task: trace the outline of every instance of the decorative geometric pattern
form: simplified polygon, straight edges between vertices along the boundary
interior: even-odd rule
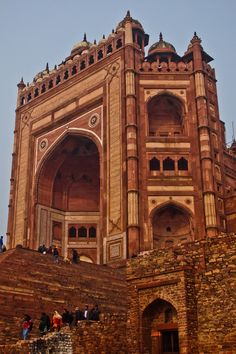
[[[43,152],[44,151],[47,149],[48,145],[48,140],[46,138],[42,139],[39,143],[39,151]]]
[[[99,114],[96,113],[92,115],[89,120],[88,125],[90,128],[93,128],[98,125],[100,121],[100,117]]]

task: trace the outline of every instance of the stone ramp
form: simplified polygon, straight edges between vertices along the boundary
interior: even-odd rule
[[[86,303],[91,307],[96,303],[99,305],[102,313],[126,313],[127,309],[127,298],[126,300],[127,289],[124,272],[104,265],[97,265],[84,262],[77,264],[69,264],[60,259],[59,264],[54,264],[52,255],[44,255],[32,250],[20,248],[8,251],[0,255],[0,344],[15,342],[19,337],[20,322],[24,313],[30,314],[34,320],[34,328],[33,333],[38,333],[38,320],[42,312],[47,312],[50,316],[55,309],[62,313],[64,308],[73,311],[77,305],[83,308]]]

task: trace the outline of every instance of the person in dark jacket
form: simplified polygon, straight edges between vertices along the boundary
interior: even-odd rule
[[[0,236],[0,252],[2,252],[3,242],[3,236]]]
[[[66,309],[64,309],[62,316],[62,321],[63,325],[68,325],[70,320],[70,316],[68,315],[70,315],[68,310]]]
[[[83,312],[78,308],[80,307],[76,307],[75,312],[75,326],[77,326],[77,322],[83,320],[85,320]]]
[[[59,253],[57,247],[55,247],[54,246],[53,253],[54,262],[57,263],[59,262]]]
[[[99,319],[100,311],[97,304],[96,303],[95,308],[94,306],[90,312],[90,318],[88,319],[95,321],[99,321],[100,317]]]
[[[77,264],[79,261],[79,256],[77,250],[73,249],[72,252],[72,263],[73,263]]]
[[[48,315],[47,315],[44,311],[41,315],[39,327],[40,334],[43,336],[44,335],[50,330],[50,319]]]

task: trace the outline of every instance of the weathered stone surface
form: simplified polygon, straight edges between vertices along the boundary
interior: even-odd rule
[[[27,341],[19,341],[14,345],[0,346],[0,353],[3,354],[7,353],[11,354],[15,353],[18,354],[45,354],[49,353],[54,354],[93,354],[97,353],[112,354],[128,354],[125,340],[126,336],[126,316],[120,314],[114,315],[107,315],[104,320],[100,322],[84,321],[79,322],[77,327],[71,330],[67,327],[65,327],[58,333],[56,332],[47,334],[44,338],[37,338]]]
[[[53,264],[51,258],[29,250],[18,248],[1,255],[0,294],[1,309],[0,328],[1,343],[6,343],[0,349],[0,353],[46,353],[50,349],[52,353],[98,353],[115,354],[119,353],[142,354],[151,353],[156,333],[162,333],[163,328],[178,330],[179,338],[179,352],[190,354],[234,354],[236,350],[236,316],[235,275],[230,271],[236,252],[236,235],[230,234],[195,242],[164,250],[155,250],[143,253],[127,262],[128,294],[124,275],[118,271],[107,267],[81,263],[77,266],[62,263],[58,265]],[[41,311],[52,311],[56,308],[60,310],[67,306],[70,310],[77,305],[81,305],[86,299],[88,303],[98,302],[103,312],[100,322],[80,322],[76,329],[64,328],[61,333],[51,333],[47,337],[38,339],[37,319]],[[12,344],[17,338],[20,317],[25,311],[33,315],[36,324],[30,341]],[[166,305],[175,310],[171,322],[165,322],[161,311]],[[149,332],[144,333],[149,327]]]
[[[53,263],[52,255],[43,255],[35,251],[22,248],[17,248],[0,255],[0,263],[1,267],[0,280],[0,343],[14,343],[19,337],[20,322],[25,313],[29,313],[32,317],[34,321],[33,336],[38,334],[38,321],[43,311],[51,315],[56,308],[61,313],[65,307],[74,312],[76,305],[83,309],[86,303],[91,307],[97,303],[101,309],[102,315],[108,313],[126,312],[127,305],[126,296],[126,285],[124,272],[105,266],[100,266],[83,262],[76,265],[65,263],[61,258],[59,264]]]
[[[151,353],[152,339],[150,333],[149,344],[145,345],[143,324],[146,309],[153,305],[153,314],[158,308],[158,301],[163,300],[174,306],[177,311],[180,353],[203,354],[235,353],[236,349],[235,331],[236,327],[236,285],[235,278],[231,271],[236,251],[236,235],[221,235],[220,237],[191,243],[166,250],[154,250],[143,254],[129,261],[127,265],[127,278],[129,285],[129,293],[128,298],[129,304],[127,330],[127,342],[129,353]],[[151,316],[148,325],[152,331],[156,328]]]

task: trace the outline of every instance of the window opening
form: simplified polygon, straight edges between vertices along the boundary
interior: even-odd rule
[[[175,170],[175,165],[174,160],[173,160],[169,157],[167,157],[163,162],[163,170],[168,171]]]
[[[67,80],[69,76],[68,70],[66,70],[64,74],[64,80]]]
[[[116,49],[120,49],[118,48],[122,47],[122,40],[120,39],[118,39],[116,43]]]
[[[184,159],[186,158],[181,157],[178,161],[178,170],[186,170],[187,172],[188,168],[188,160]]]
[[[108,44],[107,50],[107,54],[112,53],[112,49],[113,51],[111,43],[109,46]]]
[[[50,80],[49,83],[48,87],[49,89],[53,87],[53,80]]]
[[[80,227],[78,231],[78,235],[79,237],[83,237],[86,238],[87,236],[87,229],[84,227]]]
[[[68,236],[71,237],[75,238],[76,236],[76,228],[74,227],[70,227],[69,230]]]
[[[94,57],[92,54],[89,58],[89,65],[93,64],[94,62]]]
[[[36,88],[34,93],[34,97],[37,97],[39,94],[39,90],[40,89]]]
[[[75,75],[77,72],[77,68],[78,67],[74,66],[72,68],[72,75]]]
[[[61,80],[60,75],[58,75],[56,79],[56,85],[58,85],[59,84]]]
[[[81,61],[80,66],[80,70],[86,69],[85,68],[85,61],[83,61],[85,60]]]
[[[151,171],[156,170],[156,171],[160,171],[160,161],[154,157],[155,158],[153,158],[149,161],[150,169]]]
[[[98,53],[98,60],[99,60],[103,58],[103,54],[102,50],[99,50]]]
[[[46,86],[47,85],[43,84],[41,89],[41,93],[44,93],[46,90]]]
[[[89,230],[89,238],[96,238],[96,228],[94,227],[90,227]]]

